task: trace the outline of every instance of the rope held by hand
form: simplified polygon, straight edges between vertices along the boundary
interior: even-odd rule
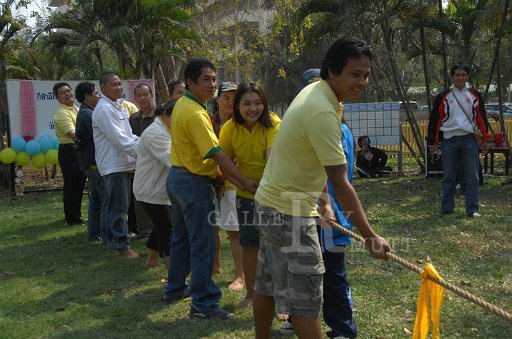
[[[465,299],[470,301],[496,315],[512,323],[512,315],[504,310],[496,306],[491,304],[480,298],[444,280],[441,280],[428,275],[427,278],[435,283],[444,287]],[[391,252],[386,252],[386,257],[391,260],[419,274],[422,272],[422,268],[406,260]],[[329,220],[328,224],[334,228],[351,237],[361,243],[366,244],[365,238],[345,228],[337,223],[333,220]]]

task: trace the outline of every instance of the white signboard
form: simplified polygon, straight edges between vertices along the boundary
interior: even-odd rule
[[[344,116],[356,140],[359,136],[366,135],[371,139],[372,145],[400,145],[400,133],[399,106],[399,102],[379,102],[375,103],[362,103],[348,104],[344,105]]]
[[[7,90],[11,138],[29,136],[35,138],[45,135],[49,135],[55,139],[53,117],[54,113],[59,103],[53,93],[53,85],[59,81],[7,80]],[[140,83],[144,83],[150,85],[154,94],[155,90],[154,80],[122,80],[123,92],[123,97],[129,101],[134,102],[133,97],[133,89]],[[99,81],[95,80],[81,80],[79,81],[65,81],[70,85],[73,90],[81,81],[89,81],[95,84],[97,90],[100,91]],[[74,102],[79,107],[79,102]]]

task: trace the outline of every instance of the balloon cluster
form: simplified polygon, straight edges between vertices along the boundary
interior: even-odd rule
[[[31,162],[33,167],[40,169],[44,167],[47,164],[58,164],[58,150],[59,144],[57,139],[55,139],[48,135],[44,135],[37,139],[27,141],[22,137],[20,136],[13,138],[11,142],[11,148],[5,148],[0,153],[0,160],[2,163],[9,164],[15,162],[20,166],[27,166]]]

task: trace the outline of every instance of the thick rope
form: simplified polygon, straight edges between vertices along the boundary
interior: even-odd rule
[[[460,296],[482,307],[492,313],[508,321],[512,322],[512,315],[504,310],[496,306],[491,304],[480,298],[444,280],[439,280],[427,274],[427,278],[431,281],[442,286]],[[419,274],[424,270],[415,264],[405,260],[395,254],[390,252],[386,252],[386,257],[391,260]],[[331,226],[361,243],[366,244],[365,238],[345,228],[332,220],[327,221]]]

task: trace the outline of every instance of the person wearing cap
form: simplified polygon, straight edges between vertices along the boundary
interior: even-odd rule
[[[324,264],[317,231],[317,224],[335,218],[328,194],[326,183],[327,178],[331,181],[338,200],[345,211],[352,211],[351,220],[365,239],[371,256],[381,259],[387,259],[386,252],[391,250],[387,241],[374,232],[367,219],[358,197],[347,176],[347,161],[341,145],[342,101],[355,101],[367,85],[371,66],[372,52],[364,42],[356,39],[339,39],[332,44],[324,58],[320,74],[321,80],[306,87],[295,98],[286,111],[255,197],[256,203],[257,226],[260,232],[260,249],[253,303],[256,333],[256,338],[269,338],[275,306],[279,314],[291,314],[294,330],[299,338],[322,338],[320,322],[318,318],[322,304]]]
[[[208,59],[191,59],[183,71],[188,92],[176,102],[171,118],[171,140],[172,144],[171,159],[172,166],[168,174],[166,186],[172,207],[171,213],[174,230],[171,240],[170,262],[168,276],[168,281],[163,300],[167,303],[173,303],[190,295],[192,299],[190,317],[225,319],[231,318],[233,314],[222,309],[219,304],[222,293],[212,279],[213,262],[216,250],[216,236],[214,215],[215,211],[213,199],[214,193],[212,185],[213,179],[218,174],[218,166],[224,176],[240,188],[255,193],[258,183],[240,174],[233,162],[220,148],[206,108],[206,102],[215,96],[217,76],[215,67]],[[191,275],[189,288],[187,287],[186,278]]]
[[[216,207],[218,211],[218,218],[217,223],[220,227],[217,228],[217,250],[213,270],[214,274],[220,271],[221,241],[221,236],[220,229],[227,231],[232,256],[235,268],[235,276],[233,280],[229,285],[229,289],[237,292],[242,290],[244,286],[244,279],[242,263],[242,250],[240,244],[240,236],[236,205],[236,186],[227,180],[219,177],[215,184],[216,192]],[[214,113],[211,117],[213,128],[218,138],[220,131],[225,123],[233,117],[233,105],[235,93],[237,86],[234,82],[222,82],[219,87],[216,100],[214,102]]]
[[[317,226],[320,242],[322,246],[322,257],[324,261],[325,271],[323,275],[323,299],[322,312],[325,323],[329,326],[330,330],[327,334],[330,338],[342,337],[347,338],[357,337],[357,328],[354,320],[350,285],[347,279],[345,267],[345,247],[353,242],[351,237],[334,228],[324,228]],[[343,115],[341,127],[342,131],[341,142],[344,153],[347,160],[347,176],[351,183],[353,178],[355,151],[353,135]],[[332,184],[328,179],[327,183],[330,201],[333,207],[337,223],[348,229],[352,229],[353,225],[344,212],[336,198],[336,194]],[[320,69],[308,69],[303,73],[300,83],[300,90],[310,84],[320,80]],[[293,333],[293,327],[290,316],[278,331],[283,334]]]

